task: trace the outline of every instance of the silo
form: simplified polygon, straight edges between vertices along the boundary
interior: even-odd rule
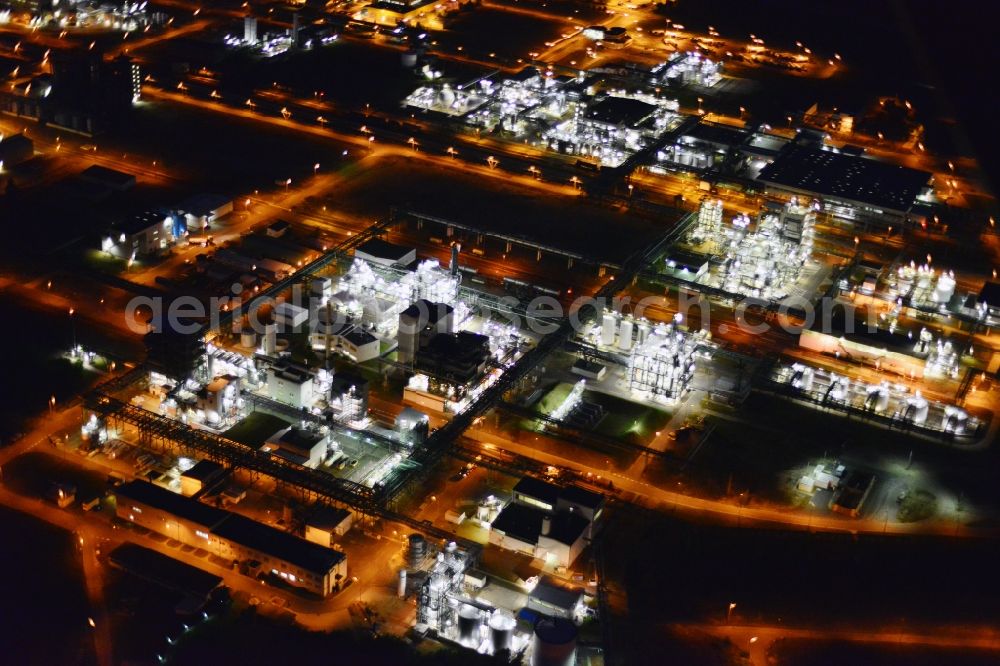
[[[632,320],[628,318],[623,318],[621,324],[619,332],[618,347],[622,350],[626,351],[631,350],[633,330],[634,325]]]
[[[459,642],[468,646],[478,646],[478,633],[480,622],[480,611],[475,607],[469,604],[464,604],[459,608],[458,615]]]
[[[406,594],[407,584],[407,570],[404,568],[400,568],[398,575],[398,583],[397,594],[399,598],[405,598]]]
[[[602,345],[609,346],[614,343],[615,333],[615,316],[610,312],[605,312],[603,317],[600,341]]]
[[[420,534],[414,533],[409,536],[408,541],[408,551],[407,560],[409,568],[413,569],[417,568],[422,564],[427,552],[427,545],[424,537]]]
[[[495,610],[490,618],[489,625],[491,636],[492,649],[494,654],[510,649],[513,632],[516,622],[510,614],[501,610]]]
[[[921,424],[925,422],[929,412],[929,406],[928,401],[921,396],[919,392],[914,396],[907,398],[906,419],[915,424]]]
[[[650,325],[645,321],[640,321],[638,327],[638,337],[637,344],[641,345],[645,342],[648,337],[650,329]]]
[[[553,617],[544,617],[536,623],[533,637],[531,666],[573,666],[575,662],[577,636],[578,632],[575,624],[568,619]]]
[[[256,337],[256,333],[252,329],[246,328],[241,333],[241,346],[250,349],[255,349],[257,340]]]
[[[263,353],[268,356],[275,356],[277,351],[277,324],[273,322],[265,324],[263,344]]]

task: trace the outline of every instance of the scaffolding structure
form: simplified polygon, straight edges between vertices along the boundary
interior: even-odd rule
[[[696,357],[698,349],[707,339],[707,334],[701,332],[693,334],[680,331],[676,323],[658,325],[634,345],[628,358],[628,386],[630,390],[648,399],[675,402],[685,395],[696,370]]]

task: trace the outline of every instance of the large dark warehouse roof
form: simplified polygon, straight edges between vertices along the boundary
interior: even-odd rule
[[[907,211],[931,177],[931,173],[923,171],[815,148],[791,144],[782,150],[773,162],[762,169],[758,179],[763,182],[827,196],[835,197],[894,211]]]

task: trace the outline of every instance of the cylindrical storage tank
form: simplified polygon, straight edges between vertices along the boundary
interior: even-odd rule
[[[414,533],[408,537],[408,549],[407,560],[409,568],[417,568],[422,564],[427,552],[427,546],[426,541],[422,535]]]
[[[241,333],[241,346],[245,348],[252,349],[256,348],[257,339],[256,333],[251,329],[244,329]]]
[[[615,318],[612,313],[606,312],[603,317],[600,341],[602,345],[609,346],[614,343],[616,325],[615,324]]]
[[[618,347],[622,350],[627,351],[631,349],[634,324],[631,319],[624,318],[621,323],[619,332]]]
[[[535,626],[532,644],[532,653],[531,666],[571,666],[575,665],[576,647],[578,631],[576,625],[568,619],[553,617],[546,617],[539,620]]]
[[[888,391],[881,387],[873,387],[869,389],[866,404],[871,410],[880,412],[885,410],[888,406],[889,395]]]
[[[950,275],[946,274],[942,274],[937,281],[933,295],[933,300],[939,304],[945,304],[949,302],[954,294],[956,283],[954,278]]]
[[[272,322],[265,325],[264,338],[263,343],[264,349],[263,351],[265,355],[274,356],[277,350],[277,324]]]
[[[644,321],[640,321],[638,328],[638,335],[637,344],[641,345],[645,342],[649,335],[650,327],[648,323]]]
[[[927,400],[918,395],[907,399],[907,415],[910,421],[915,424],[921,424],[925,422],[929,412],[929,405]]]
[[[415,67],[417,63],[417,58],[418,56],[416,50],[408,50],[402,54],[401,59],[403,67],[410,68]]]
[[[459,608],[458,615],[459,642],[468,646],[476,646],[477,642],[477,637],[480,621],[480,613],[477,608],[469,604],[464,604]]]
[[[397,594],[399,598],[405,598],[406,594],[407,584],[407,571],[405,568],[401,568],[398,573],[398,583]]]
[[[492,648],[494,654],[510,649],[513,632],[516,622],[510,614],[501,610],[495,610],[492,615],[489,622]]]

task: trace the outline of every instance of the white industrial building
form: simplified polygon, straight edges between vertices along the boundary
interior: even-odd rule
[[[543,560],[546,564],[559,567],[570,567],[592,537],[594,524],[600,519],[604,504],[604,497],[577,487],[562,488],[526,476],[515,485],[512,495],[513,502],[503,509],[491,524],[489,539],[492,544]]]
[[[317,430],[291,426],[278,431],[270,436],[260,449],[263,452],[302,466],[315,469],[325,458],[329,444],[327,436]]]
[[[266,374],[267,393],[273,399],[298,408],[311,407],[315,401],[314,378],[312,371],[305,367],[288,361],[282,360],[268,368]]]
[[[353,524],[354,517],[352,512],[346,509],[327,506],[321,506],[312,512],[305,521],[305,536],[307,540],[325,547],[332,547],[334,538],[343,536],[349,531]]]

